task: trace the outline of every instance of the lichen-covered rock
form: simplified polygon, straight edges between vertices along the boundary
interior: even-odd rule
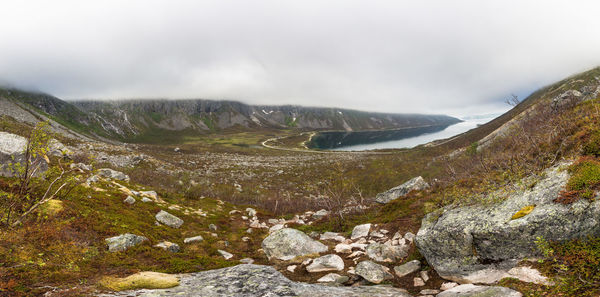
[[[5,176],[9,177],[13,176],[14,172],[9,168],[8,163],[19,162],[24,162],[25,158],[24,153],[26,149],[27,145],[27,139],[18,135],[13,134],[5,132],[0,132],[0,176]]]
[[[355,297],[365,296],[374,297],[411,297],[405,290],[388,286],[372,286],[338,287],[290,281],[272,267],[252,264],[243,264],[221,269],[180,275],[180,285],[174,288],[153,290],[145,289],[133,291],[126,291],[100,295],[101,296],[120,296],[159,297],[165,296],[198,297],[221,297],[230,296],[243,297],[266,296],[274,297],[285,296],[318,297],[340,296]]]
[[[366,251],[369,258],[378,262],[384,262],[391,263],[396,262],[407,256],[409,247],[406,245],[396,245],[396,246],[385,244],[377,243],[373,243],[366,246]]]
[[[128,233],[126,233],[121,235],[104,239],[108,247],[109,252],[115,252],[124,251],[130,247],[134,246],[144,241],[148,240],[146,237]]]
[[[318,241],[314,240],[304,233],[298,230],[290,228],[283,228],[272,233],[262,241],[262,248],[269,259],[275,258],[281,260],[287,261],[297,257],[314,254],[322,253],[327,251],[328,247]]]
[[[330,254],[314,259],[311,264],[306,267],[307,272],[314,272],[335,271],[340,271],[344,269],[344,264],[343,259],[339,256],[335,254]]]
[[[397,266],[394,267],[394,271],[397,276],[399,277],[403,277],[410,274],[420,270],[421,266],[421,264],[419,260],[413,260],[404,264]]]
[[[521,293],[505,287],[491,286],[478,286],[470,284],[464,284],[445,291],[438,294],[436,297],[478,297],[482,296],[489,297],[520,297],[523,295]]]
[[[377,194],[375,200],[376,202],[384,204],[403,196],[414,190],[423,190],[429,187],[429,185],[420,175],[402,184],[384,192]]]
[[[97,174],[102,177],[109,179],[125,181],[129,181],[130,180],[129,176],[121,172],[108,168],[101,168],[100,170],[99,168]]]
[[[560,241],[600,234],[600,201],[581,200],[569,205],[558,204],[553,202],[565,185],[569,176],[567,171],[558,166],[546,171],[543,178],[537,182],[533,188],[516,189],[502,202],[486,206],[482,205],[451,209],[436,217],[435,213],[425,217],[416,238],[416,243],[421,253],[435,269],[441,277],[461,283],[492,283],[508,275],[508,271],[522,258],[539,256],[535,241],[539,236],[552,241]],[[516,219],[512,219],[513,215],[527,205],[537,205],[528,214]],[[497,192],[491,195],[501,195]]]
[[[355,274],[359,275],[368,281],[373,283],[378,284],[385,280],[389,279],[393,279],[393,275],[389,273],[388,268],[382,265],[366,260],[368,261],[363,261],[358,264],[355,269]]]
[[[155,217],[157,221],[170,227],[175,228],[179,228],[184,222],[183,220],[163,210],[162,210],[158,213],[157,213]]]
[[[351,239],[354,240],[359,238],[368,236],[371,226],[370,222],[366,224],[363,224],[355,226],[351,234]]]

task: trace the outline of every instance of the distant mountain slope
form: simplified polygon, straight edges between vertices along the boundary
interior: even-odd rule
[[[81,101],[67,102],[47,94],[33,93],[16,90],[0,89],[0,99],[10,101],[24,108],[29,107],[36,112],[45,115],[66,127],[85,134],[125,141],[151,141],[164,133],[177,133],[189,135],[233,131],[250,131],[260,129],[271,130],[275,129],[359,131],[447,125],[461,121],[447,115],[398,114],[367,112],[335,108],[324,108],[293,106],[255,106],[233,101],[195,100],[142,100],[102,101]]]

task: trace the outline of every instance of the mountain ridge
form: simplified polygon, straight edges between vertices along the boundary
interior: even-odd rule
[[[457,118],[445,115],[404,114],[369,112],[340,108],[307,107],[296,105],[251,105],[236,101],[200,99],[145,99],[66,101],[48,94],[34,93],[11,89],[0,89],[0,98],[14,101],[21,105],[25,104],[44,114],[67,127],[85,134],[116,140],[150,142],[162,133],[180,133],[185,135],[204,134],[233,131],[274,130],[297,130],[301,131],[318,130],[361,131],[372,130],[395,129],[419,126],[431,126],[448,125],[460,122]]]

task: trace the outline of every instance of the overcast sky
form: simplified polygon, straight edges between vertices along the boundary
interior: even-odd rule
[[[332,1],[320,0],[226,1],[131,1],[49,1],[5,0],[0,4],[0,83],[43,91],[65,99],[100,98],[195,98],[230,99],[257,104],[295,104],[315,106],[329,106],[389,112],[445,113],[458,116],[474,113],[490,113],[506,110],[505,98],[514,93],[522,97],[535,89],[575,73],[600,65],[600,1],[481,1],[422,0],[406,1]]]

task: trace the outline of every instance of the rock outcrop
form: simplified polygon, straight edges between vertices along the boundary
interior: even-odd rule
[[[377,297],[411,297],[405,290],[388,286],[371,286],[339,287],[295,282],[286,278],[272,267],[259,265],[243,264],[232,267],[195,273],[180,275],[180,286],[168,289],[151,290],[147,289],[131,291],[124,291],[101,295],[102,296],[121,296],[158,297],[162,296],[203,297],[213,297],[236,296],[242,297],[263,296],[294,296],[317,297],[341,296],[354,297],[364,296]]]
[[[376,202],[384,204],[403,196],[407,195],[410,192],[414,190],[423,190],[429,187],[429,185],[420,175],[402,184],[382,193],[377,194],[375,200]]]
[[[421,253],[435,269],[441,277],[462,283],[492,283],[504,277],[514,277],[519,274],[509,272],[521,258],[539,256],[535,241],[542,236],[545,240],[560,241],[600,234],[600,201],[591,202],[583,199],[569,205],[558,204],[553,201],[564,187],[569,177],[568,172],[558,165],[546,171],[542,178],[531,189],[517,189],[512,193],[504,194],[507,198],[502,202],[487,206],[483,205],[464,207],[447,210],[441,214],[431,213],[423,219],[422,226],[416,237],[416,243]],[[531,205],[536,205],[531,212],[519,218],[512,217],[523,208]],[[499,192],[491,195],[501,195]]]
[[[294,259],[296,257],[322,253],[327,251],[328,247],[318,241],[314,240],[304,233],[298,230],[290,228],[283,228],[272,233],[262,241],[262,248],[269,259],[275,258],[281,260],[286,261]]]

